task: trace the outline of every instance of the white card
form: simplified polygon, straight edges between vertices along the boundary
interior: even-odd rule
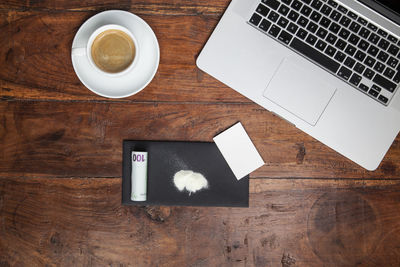
[[[239,122],[223,132],[213,138],[214,141],[231,169],[238,180],[242,178],[258,168],[264,165],[264,162],[260,155],[257,151],[249,136],[247,134],[241,123]]]

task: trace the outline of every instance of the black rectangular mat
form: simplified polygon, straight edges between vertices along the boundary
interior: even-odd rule
[[[183,142],[161,141],[135,141],[125,140],[123,143],[123,167],[122,190],[122,204],[127,205],[159,205],[182,206],[215,206],[238,207],[248,207],[249,189],[249,175],[239,180],[238,181],[215,144],[211,142]],[[147,201],[137,202],[131,201],[130,197],[131,191],[131,151],[144,151],[148,152],[148,162]],[[175,186],[173,180],[175,173],[181,170],[191,170],[202,174],[208,181],[208,188],[190,194],[186,191],[179,191]]]

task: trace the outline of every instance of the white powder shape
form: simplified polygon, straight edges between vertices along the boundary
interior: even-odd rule
[[[194,172],[190,170],[183,170],[176,172],[173,179],[176,187],[179,191],[182,191],[186,189],[189,193],[189,195],[198,191],[205,188],[208,188],[208,182],[206,178],[200,173]]]

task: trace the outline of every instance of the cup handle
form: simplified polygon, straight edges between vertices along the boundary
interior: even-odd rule
[[[86,47],[78,47],[76,48],[72,48],[72,55],[78,56],[82,56],[86,55]]]

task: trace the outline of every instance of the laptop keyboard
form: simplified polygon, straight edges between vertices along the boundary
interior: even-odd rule
[[[329,71],[355,88],[363,92],[370,97],[385,105],[389,103],[400,81],[400,56],[399,49],[400,43],[398,38],[389,33],[367,19],[360,16],[333,0],[261,0],[254,13],[249,20],[249,23],[276,40]]]

